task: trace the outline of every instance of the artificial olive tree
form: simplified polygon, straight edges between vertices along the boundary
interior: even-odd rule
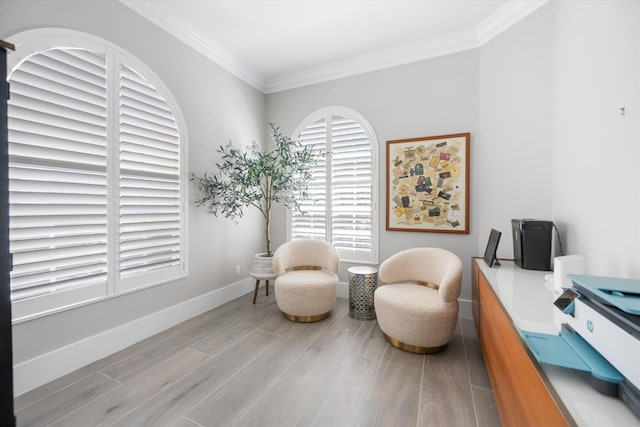
[[[217,171],[199,176],[192,174],[191,180],[196,183],[200,198],[194,203],[198,206],[204,206],[215,215],[222,214],[228,218],[242,217],[244,209],[250,206],[257,208],[265,218],[265,239],[267,256],[272,256],[270,227],[271,223],[271,211],[273,204],[277,203],[289,208],[300,210],[299,203],[308,198],[308,186],[311,179],[311,168],[316,164],[320,155],[309,145],[304,146],[282,133],[276,123],[269,123],[273,144],[273,149],[264,151],[254,142],[246,149],[235,148],[231,142],[225,146],[220,146],[217,151],[222,155],[221,163],[216,163]]]

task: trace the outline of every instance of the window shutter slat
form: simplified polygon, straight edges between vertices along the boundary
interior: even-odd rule
[[[167,112],[169,118],[173,116],[169,107],[158,91],[145,79],[129,67],[123,66],[120,73],[121,79],[121,86],[128,89],[142,99],[146,99],[150,104],[154,104],[159,109]]]
[[[144,151],[151,148],[151,152],[158,150],[162,152],[178,154],[179,151],[174,143],[161,141],[148,136],[144,136],[123,131],[120,135],[121,143],[128,145],[130,147],[123,147],[123,149],[129,149],[133,151],[138,150]]]
[[[57,65],[55,68],[62,70],[66,70],[71,76],[84,75],[83,80],[101,86],[104,81],[104,55],[84,49],[78,49],[68,48],[66,49],[53,49],[45,52],[33,61],[36,63],[51,63],[55,61]]]
[[[20,68],[21,77],[16,77],[15,81],[19,83],[28,83],[28,87],[43,91],[43,98],[53,97],[57,95],[74,99],[94,99],[97,106],[106,84],[104,78],[98,75],[83,72],[82,70],[75,69],[59,62],[42,59],[47,57],[48,53],[44,52],[30,57]]]
[[[59,292],[67,291],[72,289],[85,288],[94,285],[103,284],[106,280],[106,274],[99,270],[92,272],[85,269],[80,277],[69,277],[64,280],[58,280],[55,286],[49,283],[33,284],[28,287],[14,290],[12,290],[12,301],[18,301]]]
[[[15,100],[19,98],[16,104],[25,106],[28,111],[36,111],[53,116],[64,117],[68,118],[82,116],[83,122],[100,126],[104,121],[105,117],[100,115],[101,112],[99,108],[94,108],[90,103],[82,103],[85,109],[79,110],[68,104],[62,105],[46,100],[34,98],[14,92],[11,97]]]
[[[177,129],[172,127],[174,124],[171,117],[156,114],[148,109],[144,109],[129,104],[121,105],[121,114],[125,115],[131,118],[131,120],[137,120],[150,126],[154,126],[161,130],[172,134],[177,137]]]

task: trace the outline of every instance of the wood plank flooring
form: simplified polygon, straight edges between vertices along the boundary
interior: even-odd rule
[[[498,415],[472,320],[460,320],[454,336],[445,352],[433,355],[416,355],[396,349],[385,341],[375,321],[359,321],[348,316],[348,302],[341,298],[329,318],[317,323],[299,324],[283,319],[272,296],[260,296],[256,305],[251,304],[252,294],[248,294],[20,396],[15,401],[18,426],[92,427],[97,426],[174,426],[187,427],[210,426],[476,426],[500,426]]]

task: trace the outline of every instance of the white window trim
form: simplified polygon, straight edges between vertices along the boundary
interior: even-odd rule
[[[143,285],[133,289],[122,280],[114,267],[119,250],[117,234],[109,227],[107,236],[110,249],[107,260],[111,274],[108,278],[106,286],[90,286],[52,294],[42,298],[27,299],[14,302],[12,308],[13,324],[49,315],[95,302],[120,296],[155,286],[180,280],[188,276],[188,246],[186,241],[188,234],[188,178],[187,174],[188,158],[187,143],[188,139],[186,123],[176,100],[167,87],[150,68],[132,54],[108,41],[84,32],[60,28],[40,28],[24,31],[11,36],[7,40],[16,46],[15,51],[8,51],[7,58],[8,80],[15,69],[32,55],[53,48],[83,48],[107,54],[107,60],[111,62],[116,58],[126,58],[126,64],[134,68],[143,75],[161,95],[170,107],[179,132],[180,143],[180,201],[181,223],[180,243],[181,259],[178,276],[168,279],[158,275],[151,279],[147,279]],[[113,173],[118,168],[117,161],[107,165],[108,171],[107,193],[109,201],[113,199],[114,189],[119,185]],[[112,108],[112,103],[118,99],[118,91],[115,85],[110,85],[107,108]],[[107,128],[107,139],[112,142],[114,125],[119,119],[113,114]],[[111,209],[108,215],[107,223],[111,225],[118,213],[116,209]],[[112,143],[108,150],[118,150],[117,144]],[[116,67],[108,67],[111,73],[117,73]],[[106,80],[113,82],[115,76],[109,75]]]
[[[341,106],[331,106],[319,109],[307,116],[298,126],[293,134],[292,138],[296,139],[301,132],[308,126],[317,120],[324,118],[326,123],[330,123],[331,116],[336,115],[352,119],[359,124],[370,138],[372,160],[371,158],[372,170],[372,231],[372,254],[365,256],[359,256],[351,252],[344,252],[340,251],[341,262],[378,265],[379,248],[378,245],[379,237],[379,211],[378,207],[379,183],[379,145],[376,133],[368,120],[362,115],[356,111],[347,107]],[[292,238],[291,225],[292,227],[292,214],[291,210],[287,210],[286,221],[287,239],[289,242]],[[328,183],[329,188],[332,184]]]

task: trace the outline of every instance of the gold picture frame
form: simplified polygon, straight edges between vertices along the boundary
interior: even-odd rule
[[[469,234],[469,157],[470,133],[457,134],[387,141],[386,146],[386,162],[387,171],[386,231],[394,231],[429,232]]]

